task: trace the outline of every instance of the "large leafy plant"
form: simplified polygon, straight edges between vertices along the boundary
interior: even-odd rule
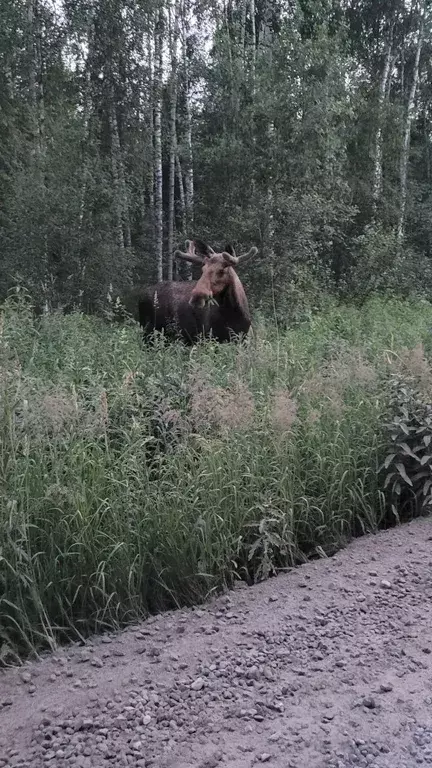
[[[425,402],[415,384],[414,379],[395,376],[391,382],[390,410],[392,415],[385,427],[389,440],[389,451],[380,470],[385,473],[384,487],[387,491],[391,510],[397,519],[402,514],[419,514],[430,511],[432,507],[432,404]]]

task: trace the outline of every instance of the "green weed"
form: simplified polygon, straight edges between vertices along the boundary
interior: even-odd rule
[[[2,310],[0,336],[0,637],[2,659],[54,647],[60,641],[119,626],[152,612],[205,600],[209,594],[241,577],[253,582],[313,555],[328,555],[355,534],[376,530],[386,519],[379,469],[387,450],[382,423],[388,412],[388,379],[396,356],[422,342],[428,350],[432,313],[431,305],[372,299],[361,309],[333,306],[293,330],[277,332],[262,322],[243,345],[201,344],[191,349],[161,340],[145,346],[135,325],[112,325],[78,314],[35,318],[24,302],[9,301]]]

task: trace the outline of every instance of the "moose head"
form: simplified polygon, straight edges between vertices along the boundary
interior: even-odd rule
[[[177,250],[174,255],[179,258],[202,267],[202,273],[191,293],[189,304],[201,308],[214,298],[215,299],[231,286],[235,285],[238,279],[234,271],[235,267],[257,254],[258,250],[255,246],[245,253],[237,257],[232,246],[217,254],[211,247],[199,240],[187,241],[186,243],[186,252]]]

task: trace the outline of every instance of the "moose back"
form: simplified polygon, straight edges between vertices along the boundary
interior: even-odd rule
[[[218,254],[201,240],[186,241],[186,252],[176,251],[175,257],[201,266],[201,277],[196,281],[172,282],[164,281],[138,291],[138,319],[145,332],[150,333],[155,330],[182,337],[185,342],[193,343],[204,337],[211,337],[220,342],[230,341],[248,332],[251,324],[251,318],[246,294],[235,268],[257,254],[257,248],[253,247],[246,253],[236,257],[232,247]]]

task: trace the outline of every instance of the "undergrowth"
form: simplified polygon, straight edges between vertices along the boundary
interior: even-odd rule
[[[204,344],[191,348],[157,339],[153,345],[142,345],[139,329],[133,325],[114,325],[76,313],[34,319],[30,307],[9,299],[0,318],[0,639],[2,660],[55,646],[60,640],[82,638],[90,632],[120,626],[151,612],[202,601],[212,592],[240,577],[253,582],[310,557],[329,555],[353,536],[390,523],[399,515],[393,500],[387,500],[381,467],[389,450],[386,430],[393,391],[390,382],[421,343],[424,360],[428,354],[432,306],[372,299],[361,309],[335,306],[291,331],[282,332],[259,321],[250,339],[243,345]]]

